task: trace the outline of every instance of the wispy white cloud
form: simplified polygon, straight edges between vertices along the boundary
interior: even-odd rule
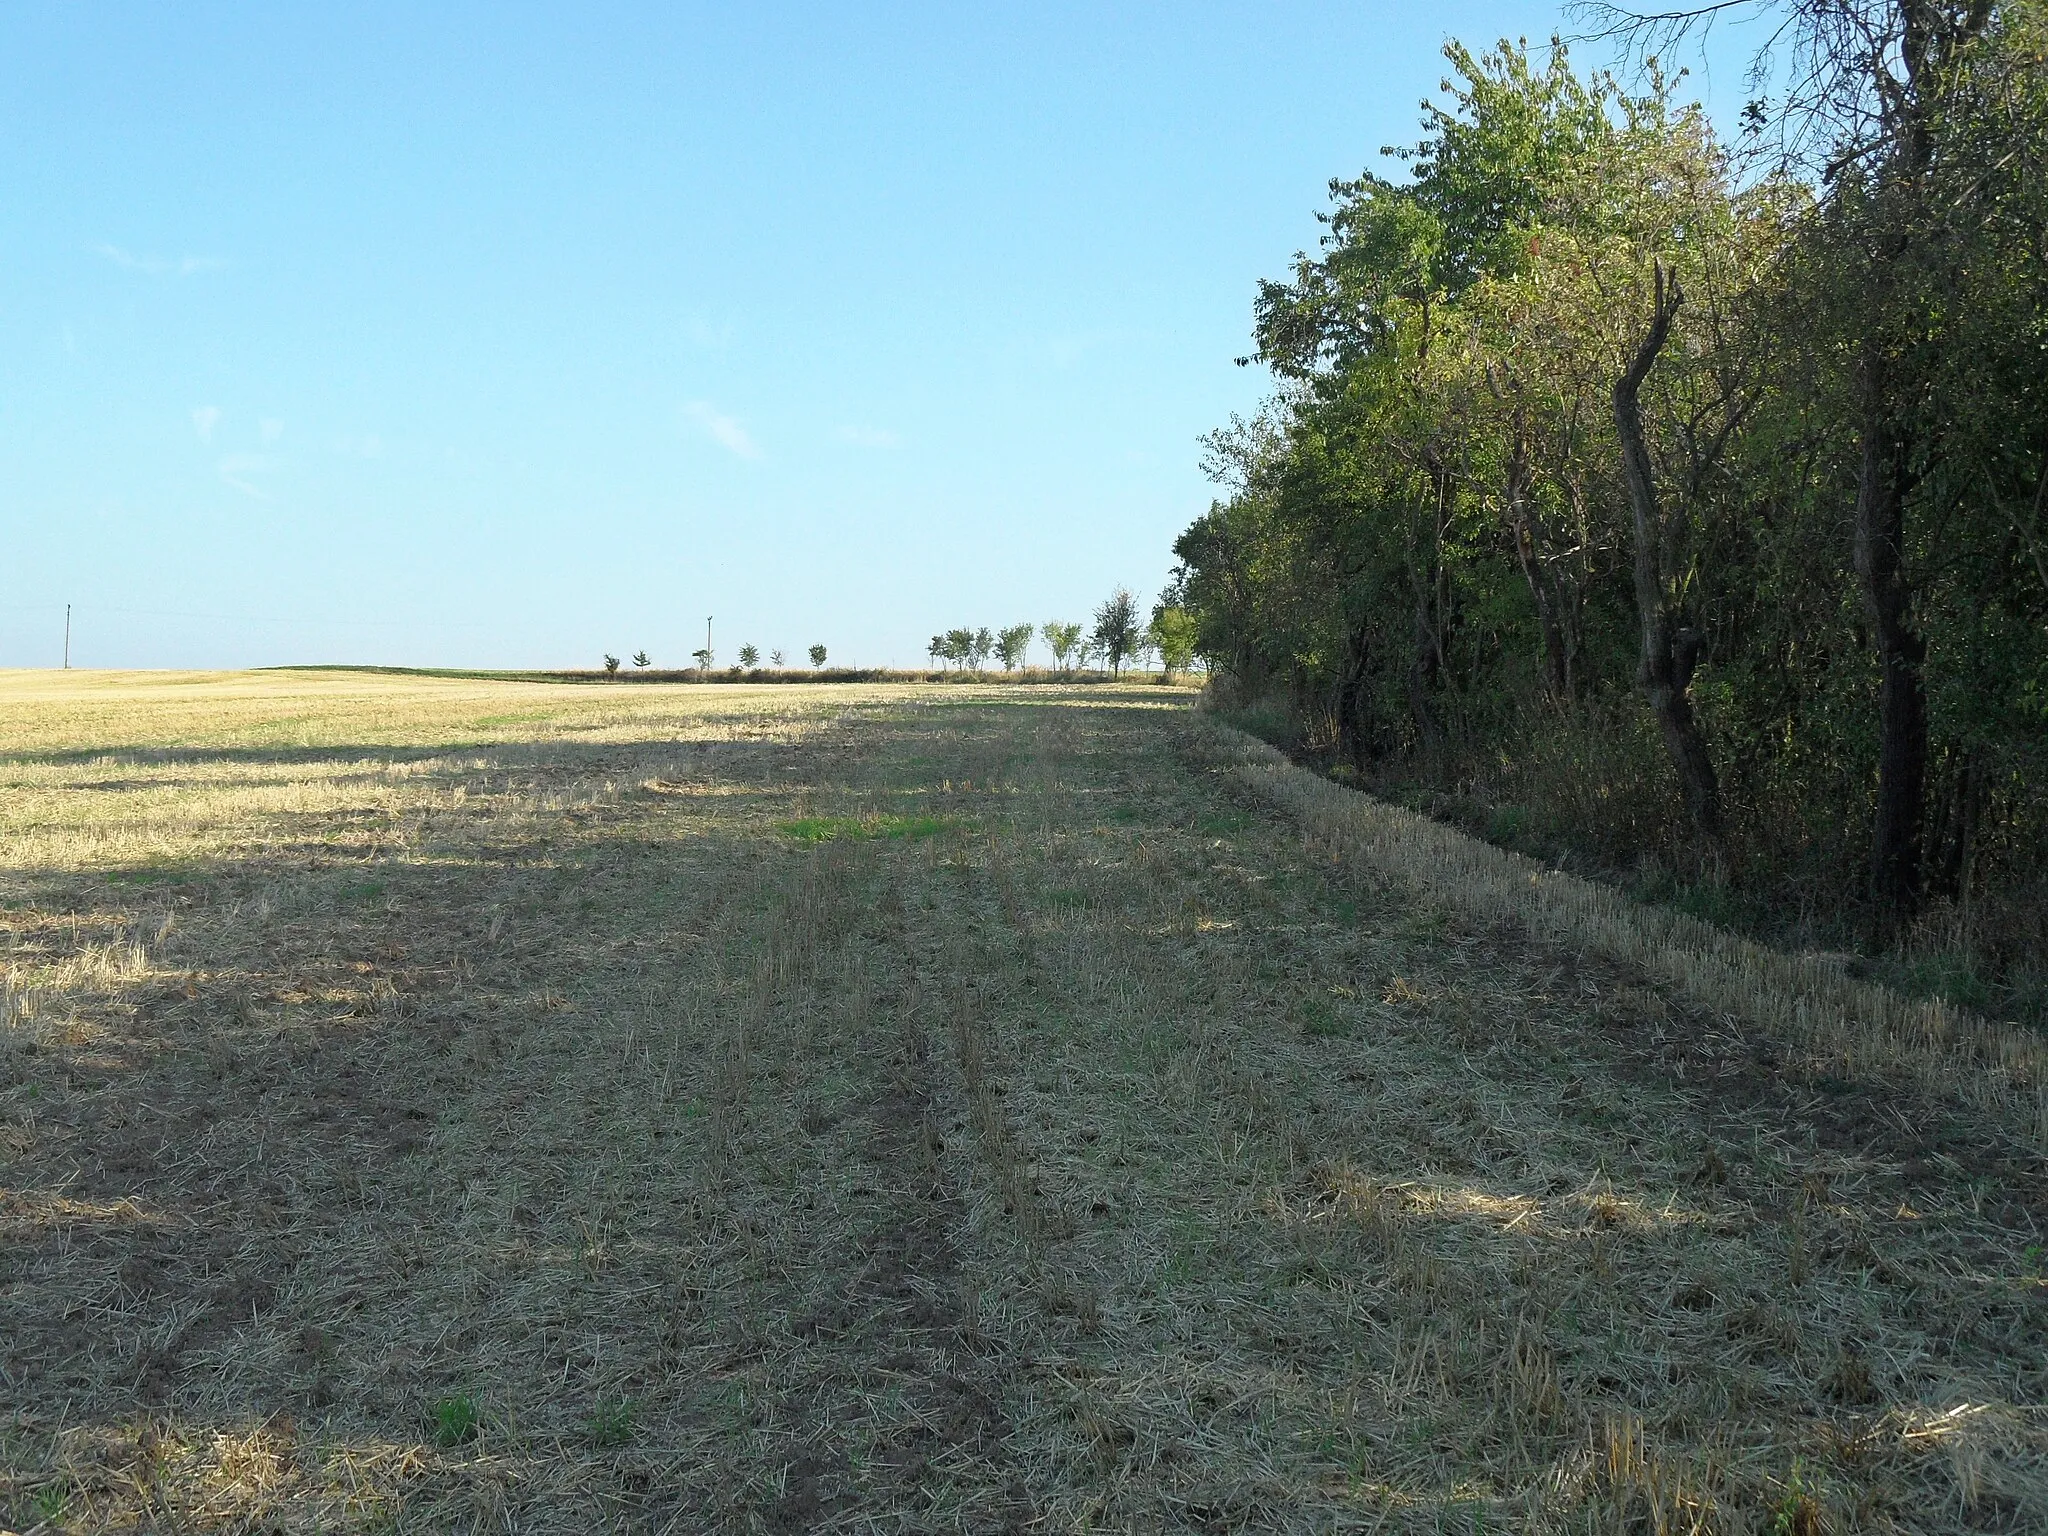
[[[749,459],[760,459],[761,451],[738,419],[719,410],[709,401],[697,400],[685,403],[684,415],[716,442],[737,456]]]
[[[209,405],[194,409],[191,413],[191,418],[202,443],[210,443],[215,429],[223,416],[219,408]]]
[[[228,264],[219,257],[188,255],[178,258],[169,258],[147,253],[135,253],[110,243],[100,242],[87,247],[89,251],[125,269],[156,276],[169,275],[186,276],[222,268]]]
[[[270,500],[269,494],[252,482],[249,477],[269,470],[274,467],[272,460],[262,455],[246,453],[231,453],[222,456],[218,463],[218,470],[221,480],[231,487],[257,500],[266,501]]]
[[[834,436],[840,441],[859,447],[875,449],[895,449],[902,445],[901,435],[893,430],[856,425],[842,425],[835,430]]]

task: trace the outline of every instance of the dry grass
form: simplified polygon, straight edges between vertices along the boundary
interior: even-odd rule
[[[1894,1028],[1858,1055],[1771,1007],[1729,1007],[1658,953],[1622,953],[1567,909],[1509,900],[1444,849],[1361,839],[1327,806],[1154,689],[598,689],[336,677],[0,679],[0,1527],[57,1531],[839,1530],[2018,1531],[2048,1527],[2041,1164],[2009,1119],[2013,1093],[1965,1086],[2024,1066]]]
[[[1268,745],[1233,730],[1218,745],[1244,782],[1295,818],[1319,850],[1398,878],[1482,920],[1514,920],[1547,938],[1600,954],[1665,981],[1705,1008],[1740,1016],[1797,1045],[1809,1070],[1837,1068],[1850,1075],[1902,1074],[1924,1091],[1959,1098],[2004,1120],[2040,1150],[2048,1151],[2048,1042],[2035,1030],[1985,1020],[1938,998],[1912,998],[1845,974],[1836,957],[1777,951],[1667,907],[1638,904],[1612,887],[1574,877],[1383,801],[1356,795],[1298,769]]]

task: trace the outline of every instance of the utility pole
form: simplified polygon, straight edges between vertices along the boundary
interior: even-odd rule
[[[71,615],[72,605],[67,602],[65,612],[66,616],[65,621],[63,656],[63,669],[69,670],[69,649],[71,626]]]
[[[709,670],[712,657],[712,630],[713,616],[707,616],[707,628],[705,652],[705,669]]]

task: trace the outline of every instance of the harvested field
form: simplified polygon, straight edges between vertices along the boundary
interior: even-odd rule
[[[0,1527],[13,1531],[1122,1531],[2027,1532],[2048,1529],[2048,1201],[2023,1042],[1973,1056],[1945,1037],[1832,1054],[1759,1007],[1724,1013],[1674,970],[1628,966],[1425,873],[1355,856],[1321,793],[1273,790],[1274,765],[1158,687],[576,687],[337,674],[187,677],[0,678]]]

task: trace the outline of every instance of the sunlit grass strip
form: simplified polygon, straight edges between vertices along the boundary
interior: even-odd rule
[[[879,839],[922,839],[948,830],[956,824],[948,819],[934,817],[881,814],[866,816],[815,816],[796,819],[778,824],[777,831],[798,842],[812,844],[844,840]]]
[[[1639,903],[1618,890],[1545,867],[1431,819],[1324,780],[1294,764],[1270,746],[1218,722],[1211,725],[1216,750],[1235,777],[1294,818],[1312,850],[1393,876],[1481,920],[1517,920],[1542,939],[1587,949],[1673,986],[1707,1009],[1746,1019],[1811,1052],[1814,1067],[1838,1066],[1849,1074],[1896,1071],[1936,1095],[1994,1114],[2038,1147],[2048,1148],[2048,1042],[2027,1031],[1984,1019],[1940,999],[1915,999],[1849,976],[1824,957],[1780,952],[1676,910]]]

